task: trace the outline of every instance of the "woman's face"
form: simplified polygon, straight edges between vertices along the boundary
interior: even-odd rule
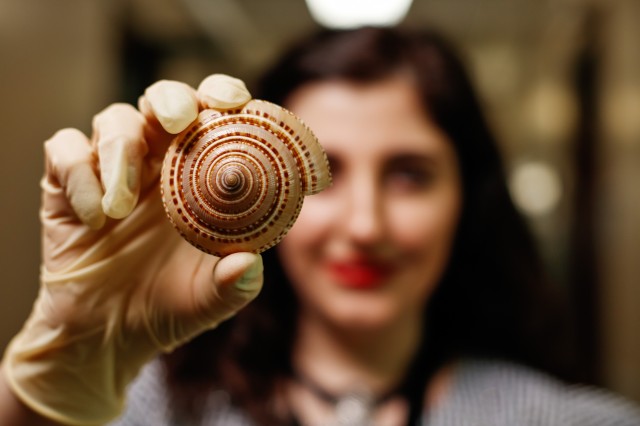
[[[278,248],[280,258],[305,311],[337,326],[358,329],[377,329],[407,318],[418,318],[447,265],[462,204],[459,165],[451,142],[428,116],[408,79],[396,77],[362,86],[340,81],[314,83],[298,89],[285,105],[303,119],[315,133],[328,155],[333,175],[333,185],[321,193],[306,198],[298,220]]]

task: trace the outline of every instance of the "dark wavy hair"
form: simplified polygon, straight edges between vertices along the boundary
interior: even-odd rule
[[[425,109],[453,143],[460,164],[463,184],[463,209],[450,262],[425,311],[425,334],[414,367],[428,374],[449,361],[465,357],[497,357],[525,364],[564,378],[569,378],[572,353],[568,338],[560,288],[550,285],[545,275],[535,242],[511,200],[496,142],[488,126],[463,64],[451,46],[436,33],[426,30],[415,31],[395,29],[363,28],[349,31],[321,31],[293,47],[267,72],[253,91],[254,95],[286,106],[288,97],[301,86],[317,81],[336,80],[373,84],[400,71],[410,71]],[[251,305],[215,330],[204,334],[166,358],[169,384],[177,404],[187,412],[197,415],[200,398],[194,397],[213,387],[220,387],[229,392],[232,402],[247,413],[259,424],[287,424],[286,420],[274,409],[281,382],[292,374],[290,354],[296,329],[297,301],[279,262],[277,248],[264,253],[265,281],[263,292]]]

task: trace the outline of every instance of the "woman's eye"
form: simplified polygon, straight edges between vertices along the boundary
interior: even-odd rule
[[[433,171],[426,167],[414,166],[407,166],[403,167],[399,167],[389,170],[385,179],[388,188],[394,191],[405,192],[415,192],[428,189],[435,179],[435,175]]]
[[[343,167],[341,163],[338,159],[333,156],[329,154],[327,157],[332,180],[332,185],[323,192],[330,192],[334,188],[335,188],[338,183],[342,178]]]
[[[329,164],[329,168],[332,175],[336,175],[340,173],[341,169],[341,165],[339,160],[330,154],[326,156]]]

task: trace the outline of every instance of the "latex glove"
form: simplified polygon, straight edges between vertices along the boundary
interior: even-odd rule
[[[262,265],[260,256],[248,253],[237,253],[221,259],[202,253],[181,239],[164,214],[158,184],[162,159],[173,133],[178,133],[196,118],[199,107],[233,107],[247,102],[251,97],[241,81],[217,74],[206,79],[197,92],[185,84],[167,81],[156,83],[147,90],[139,103],[140,112],[129,105],[117,104],[109,107],[95,117],[92,140],[73,129],[61,130],[45,143],[46,173],[42,181],[43,260],[40,291],[32,312],[22,331],[10,343],[3,361],[6,378],[14,392],[23,402],[41,415],[62,423],[76,425],[103,424],[118,415],[122,408],[126,385],[135,377],[142,365],[160,351],[169,351],[199,333],[216,325],[233,314],[257,295],[262,283]]]

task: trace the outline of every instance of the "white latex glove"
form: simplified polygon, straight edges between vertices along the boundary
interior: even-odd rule
[[[11,342],[5,354],[3,366],[7,381],[17,396],[33,410],[55,421],[72,425],[92,425],[103,424],[118,415],[122,408],[126,385],[135,377],[142,365],[160,351],[169,351],[206,329],[212,328],[233,314],[256,296],[262,285],[262,264],[260,256],[248,253],[236,253],[221,259],[202,253],[181,239],[164,214],[158,183],[163,155],[173,136],[195,119],[199,108],[228,108],[246,103],[251,97],[242,82],[226,76],[214,75],[204,80],[197,92],[183,83],[163,81],[149,87],[139,102],[140,111],[123,104],[112,105],[95,117],[92,140],[73,129],[61,130],[45,143],[46,173],[42,181],[43,260],[40,291],[32,312],[22,331]]]

